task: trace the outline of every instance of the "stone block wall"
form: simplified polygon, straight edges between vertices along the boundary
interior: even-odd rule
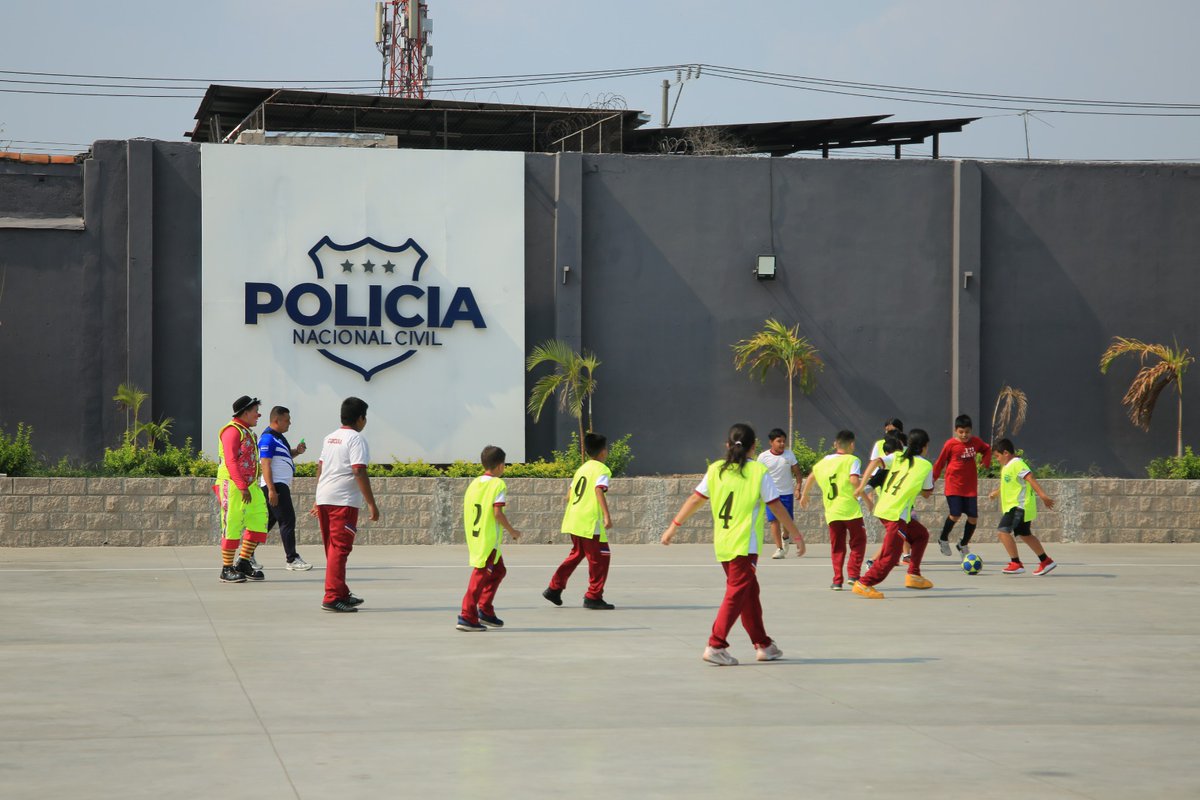
[[[0,478],[0,547],[212,545],[218,541],[216,505],[209,478]],[[1042,512],[1035,524],[1035,533],[1046,542],[1200,542],[1200,481],[1084,479],[1044,481],[1042,486],[1056,502],[1056,509]],[[469,479],[435,478],[387,478],[372,480],[382,517],[379,522],[360,525],[359,544],[448,544],[462,541],[461,501]],[[653,543],[696,484],[698,476],[615,479],[609,498],[617,543]],[[508,518],[525,534],[524,543],[562,543],[558,532],[567,492],[567,480],[511,479],[509,484]],[[319,543],[316,521],[306,514],[312,503],[314,479],[297,479],[294,489],[300,543]],[[996,482],[981,481],[980,522],[977,541],[995,541],[996,503],[985,498]],[[816,496],[809,511],[797,511],[797,523],[810,545],[825,542],[825,530]],[[917,513],[936,537],[945,516],[945,501],[937,495],[918,502]],[[707,508],[686,524],[675,539],[680,542],[711,541]],[[880,539],[881,527],[869,517],[868,529],[872,542]]]

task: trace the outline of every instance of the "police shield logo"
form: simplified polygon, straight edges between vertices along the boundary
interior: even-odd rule
[[[284,313],[290,321],[292,344],[312,348],[315,353],[362,376],[365,381],[418,355],[423,350],[444,346],[438,335],[460,323],[486,329],[486,323],[470,287],[447,287],[428,281],[428,253],[411,237],[397,247],[368,236],[352,244],[339,244],[326,235],[310,248],[307,272],[311,278],[286,287],[268,283],[245,283],[245,323],[254,326],[265,316]]]

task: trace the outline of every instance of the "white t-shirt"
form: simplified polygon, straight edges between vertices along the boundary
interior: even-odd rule
[[[316,491],[315,502],[319,505],[330,505],[352,507],[362,507],[364,500],[353,474],[352,467],[369,465],[369,451],[365,437],[353,428],[343,426],[324,437],[320,458],[321,472]]]
[[[768,449],[763,451],[756,459],[766,466],[769,474],[780,494],[789,494],[794,492],[795,486],[795,480],[791,467],[798,464],[796,457],[790,449],[785,449],[783,453],[777,456]]]

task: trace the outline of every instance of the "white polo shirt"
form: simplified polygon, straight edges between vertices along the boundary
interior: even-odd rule
[[[365,436],[351,427],[343,426],[324,437],[320,458],[321,472],[315,495],[315,504],[354,507],[362,507],[364,500],[353,474],[353,467],[365,467],[370,463],[369,451]]]

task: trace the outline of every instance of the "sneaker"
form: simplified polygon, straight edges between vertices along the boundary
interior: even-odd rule
[[[255,555],[252,555],[250,559],[250,563],[253,569],[257,571],[262,569],[261,564],[257,560]]]
[[[246,576],[239,572],[231,565],[229,566],[223,566],[220,575],[220,581],[226,583],[241,583],[247,580]]]
[[[965,559],[970,553],[969,544],[960,543],[955,546],[960,557]]]
[[[933,588],[933,583],[922,575],[908,574],[905,579],[905,584],[906,588],[923,590]]]
[[[340,613],[354,613],[358,610],[356,606],[348,602],[344,599],[339,599],[332,602],[325,602],[321,604],[324,611]]]
[[[589,598],[585,597],[583,601],[583,607],[594,610],[611,610],[616,609],[614,605],[606,602],[601,598]]]
[[[266,578],[262,570],[254,567],[251,561],[244,558],[238,558],[233,567],[235,570],[244,575],[247,580],[254,581],[262,581]]]
[[[843,583],[835,582],[830,585],[830,589],[834,591],[843,591]]]
[[[464,617],[460,615],[457,619],[456,629],[465,632],[479,632],[486,631],[487,627],[480,622],[470,622]]]
[[[773,559],[784,559],[786,556],[786,547],[784,548],[779,548],[775,551],[771,557]]]
[[[760,648],[756,647],[756,660],[762,662],[777,660],[783,658],[783,653],[773,641],[765,647]]]
[[[285,566],[287,570],[294,571],[307,571],[312,569],[312,564],[305,561],[300,557],[298,556],[291,561],[287,562]]]
[[[884,599],[884,595],[872,586],[865,585],[860,581],[856,581],[853,587],[853,592],[858,595],[871,599]]]
[[[1024,569],[1023,565],[1017,562],[1011,562],[1002,570],[1002,574],[1009,575],[1015,575],[1024,573]]]
[[[486,614],[480,610],[478,613],[478,618],[480,623],[487,627],[496,628],[501,628],[504,626],[504,622],[496,616]]]
[[[869,559],[865,561],[865,565],[868,570],[873,566],[874,561],[873,559]]]
[[[542,592],[542,596],[551,603],[557,606],[562,606],[562,590],[556,590],[548,588]]]
[[[910,563],[911,561],[911,554],[906,554],[902,556],[901,561],[904,563]]]
[[[1045,575],[1056,568],[1056,562],[1051,560],[1047,560],[1040,563],[1037,568],[1033,571],[1033,575],[1038,576]]]
[[[364,600],[360,597],[356,596],[352,594],[348,594],[345,598],[342,598],[344,602],[356,607],[363,604]]]
[[[939,539],[938,543],[941,554],[946,557],[950,557],[952,553],[949,541],[944,539]]]
[[[715,648],[707,645],[702,656],[702,660],[721,666],[733,666],[738,664],[738,660],[729,654],[727,648]]]

